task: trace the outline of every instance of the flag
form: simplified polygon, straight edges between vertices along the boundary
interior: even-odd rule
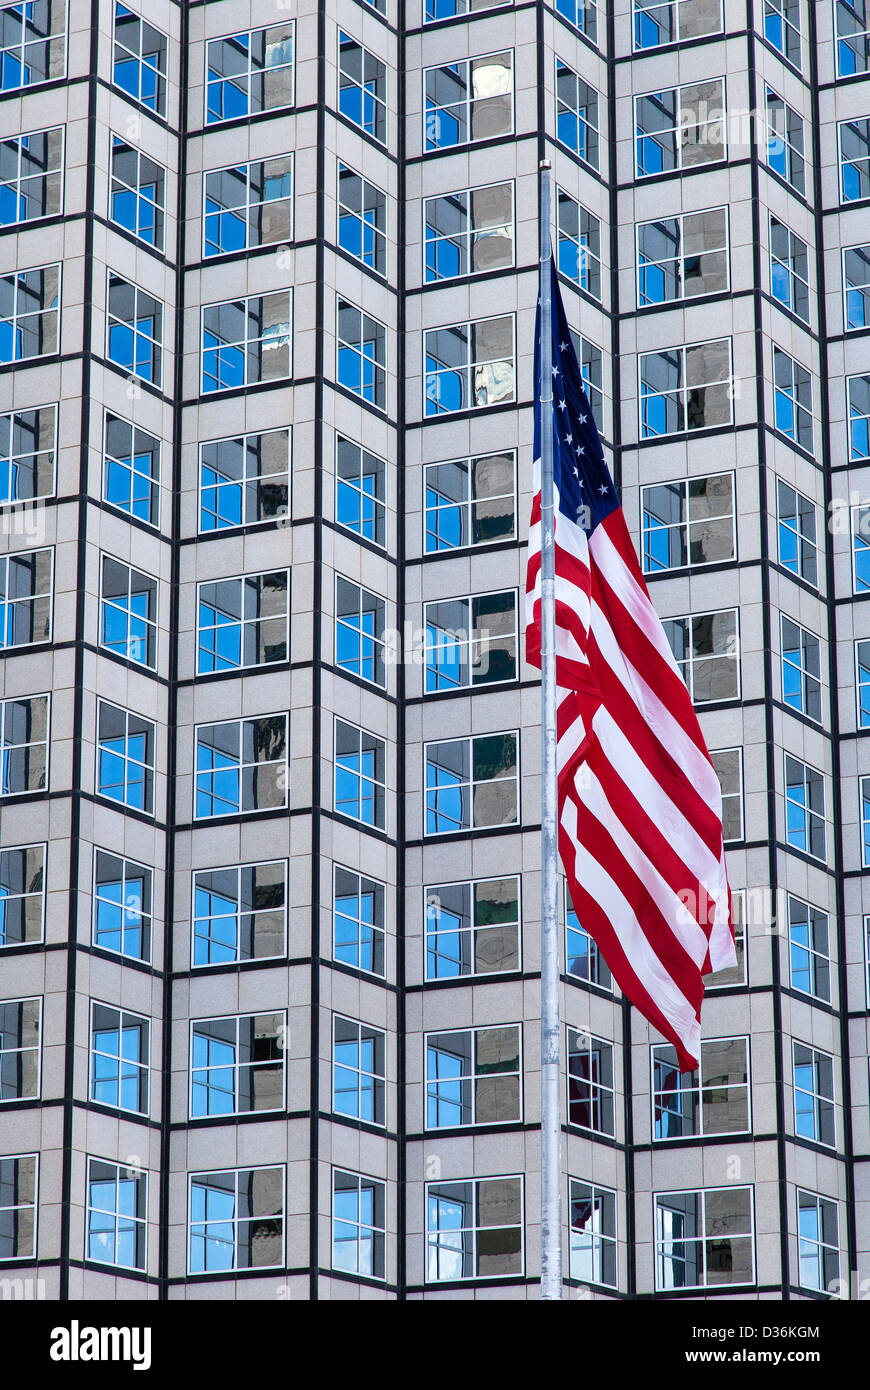
[[[703,975],[736,964],[723,843],[721,790],[691,700],[647,591],[584,388],[551,257],[554,472],[558,809],[560,855],[577,919],[597,943],[622,992],[675,1048],[681,1072],[698,1066]],[[541,666],[541,495],[540,302],[535,343],[534,477],[526,593],[526,649],[528,662]]]

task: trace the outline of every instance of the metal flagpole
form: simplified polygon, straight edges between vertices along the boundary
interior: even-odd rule
[[[555,569],[553,458],[553,398],[550,208],[550,162],[544,159],[540,164],[541,184],[540,269],[540,369],[539,394],[541,461],[541,659],[542,681],[542,868],[541,927],[541,1101],[542,1183],[541,1206],[541,1300],[562,1300],[562,1272],[560,1062],[557,799],[556,738]]]

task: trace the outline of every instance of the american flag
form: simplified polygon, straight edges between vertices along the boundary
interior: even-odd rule
[[[691,700],[647,591],[583,385],[551,258],[556,610],[557,751],[560,856],[578,921],[597,943],[621,990],[655,1028],[675,1046],[681,1072],[698,1066],[703,975],[736,964],[723,845],[721,792]],[[541,498],[540,303],[536,334],[534,477],[526,597],[526,646],[529,663],[541,666]]]

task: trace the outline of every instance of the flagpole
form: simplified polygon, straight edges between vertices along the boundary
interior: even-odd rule
[[[541,190],[540,259],[540,352],[541,542],[542,797],[541,942],[541,1300],[562,1300],[562,1218],[561,1165],[559,969],[556,727],[555,574],[553,452],[552,321],[550,213],[550,162],[540,161]]]

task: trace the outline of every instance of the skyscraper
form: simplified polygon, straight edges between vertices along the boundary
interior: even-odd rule
[[[679,1079],[674,1054],[625,1003],[563,893],[564,1259],[570,1297],[818,1298],[870,1276],[868,1061],[870,883],[870,570],[870,18],[863,0],[614,0],[614,4],[366,0],[32,0],[0,7],[0,510],[3,553],[0,770],[0,1283],[57,1298],[536,1298],[539,1290],[539,685],[518,640],[530,493],[539,160],[553,164],[553,249],[587,387],[655,602],[698,711],[723,788],[741,964],[708,984],[700,1072]]]

